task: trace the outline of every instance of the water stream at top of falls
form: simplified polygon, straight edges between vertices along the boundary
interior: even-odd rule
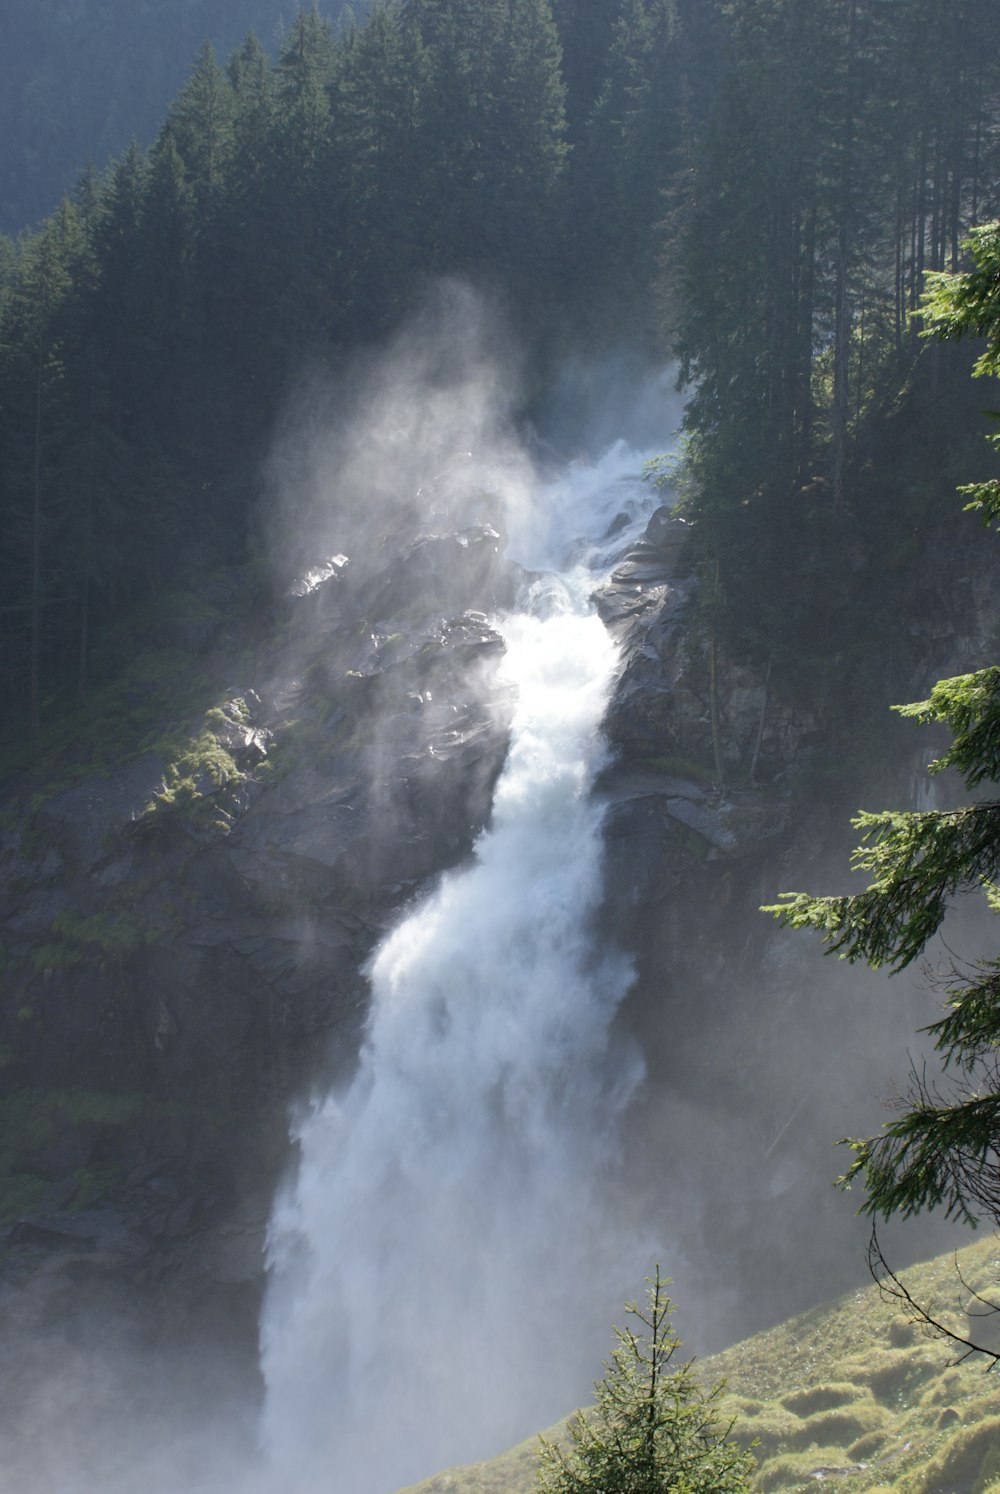
[[[277,1489],[342,1494],[385,1494],[454,1463],[487,1456],[563,1414],[586,1395],[606,1345],[610,1314],[649,1264],[611,1201],[623,1112],[642,1075],[641,1057],[612,1027],[632,974],[627,959],[597,942],[593,926],[602,891],[602,810],[589,791],[607,752],[599,728],[616,668],[617,649],[593,610],[589,595],[657,502],[639,478],[641,458],[619,446],[539,492],[533,521],[512,525],[511,553],[535,574],[516,611],[497,620],[507,647],[503,669],[517,699],[506,764],[496,787],[491,819],[468,866],[446,875],[382,943],[371,965],[372,1004],[358,1070],[348,1089],[314,1105],[297,1129],[298,1174],[275,1206],[269,1237],[271,1280],[260,1333],[266,1393],[261,1435]]]

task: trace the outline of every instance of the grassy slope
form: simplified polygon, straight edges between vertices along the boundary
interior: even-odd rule
[[[871,1286],[763,1332],[701,1363],[704,1383],[728,1382],[723,1408],[736,1417],[740,1439],[760,1438],[755,1486],[762,1494],[833,1486],[847,1494],[868,1494],[891,1489],[907,1494],[980,1494],[1000,1490],[1000,1370],[984,1371],[989,1362],[978,1356],[956,1365],[956,1349],[924,1335]],[[1000,1285],[1000,1240],[992,1236],[962,1250],[957,1257],[963,1285],[952,1253],[901,1274],[911,1293],[957,1331],[964,1331],[971,1289],[995,1294]],[[530,1494],[534,1487],[535,1438],[491,1461],[437,1474],[406,1494]],[[1000,1348],[1000,1320],[988,1320],[991,1345]],[[987,1342],[982,1324],[979,1341]]]

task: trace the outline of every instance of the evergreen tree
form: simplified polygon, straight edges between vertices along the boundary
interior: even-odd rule
[[[214,347],[213,358],[220,365],[219,382],[224,389],[240,389],[239,402],[225,401],[231,424],[230,452],[243,452],[249,463],[258,453],[284,383],[291,352],[284,323],[286,282],[281,163],[277,132],[277,73],[257,37],[248,36],[227,63],[227,69],[233,91],[233,136],[226,177],[224,208],[218,231],[215,257],[218,273],[212,275],[205,315]]]
[[[558,42],[548,0],[512,0],[501,6],[489,0],[407,0],[404,11],[417,25],[427,51],[427,88],[421,135],[426,176],[421,213],[425,263],[439,269],[490,270],[508,284],[540,279],[552,263],[555,232],[560,216],[559,188],[566,162],[564,93]]]
[[[3,478],[8,554],[4,613],[9,626],[8,637],[21,638],[26,656],[28,715],[32,731],[40,728],[44,661],[51,637],[49,609],[63,602],[56,588],[59,554],[50,542],[67,500],[67,471],[63,455],[66,432],[66,347],[74,268],[82,243],[79,219],[68,199],[22,250],[8,294],[0,356],[0,416],[7,455]]]
[[[945,1015],[929,1028],[946,1066],[961,1076],[947,1094],[917,1079],[899,1114],[877,1137],[851,1142],[856,1154],[844,1180],[862,1179],[867,1190],[863,1208],[872,1215],[909,1214],[940,1205],[969,1221],[984,1213],[997,1225],[1000,1217],[1000,959],[987,956],[948,980]],[[901,970],[916,960],[940,927],[955,894],[984,891],[994,908],[999,904],[995,884],[1000,875],[1000,801],[986,797],[956,810],[862,813],[854,822],[864,837],[853,864],[873,877],[866,891],[828,898],[791,893],[769,910],[790,926],[817,928],[828,947],[846,959]],[[930,766],[933,772],[956,769],[970,790],[1000,782],[1000,668],[993,667],[937,683],[927,700],[902,708],[902,714],[921,722],[942,724],[952,732],[952,746]],[[932,275],[924,309],[927,333],[947,338],[975,335],[988,339],[974,371],[980,376],[1000,378],[1000,223],[976,230],[969,243],[975,267],[966,273]],[[1000,524],[1000,480],[994,479],[962,490],[989,524]],[[1000,449],[1000,435],[989,439]]]
[[[234,92],[230,78],[217,60],[211,44],[206,41],[202,47],[191,77],[168,113],[167,122],[195,198],[200,220],[209,221],[218,210],[233,143]]]
[[[681,165],[683,88],[680,67],[678,15],[675,0],[622,0],[605,61],[604,81],[582,141],[578,144],[572,164],[573,198],[570,225],[585,221],[592,225],[576,251],[586,261],[580,268],[591,291],[605,301],[608,317],[622,329],[623,317],[631,314],[638,324],[645,320],[657,261],[656,226],[665,214],[663,194]],[[613,288],[609,283],[608,265],[614,265]]]
[[[729,65],[712,118],[705,125],[691,168],[675,186],[666,220],[661,300],[683,378],[693,386],[684,421],[688,433],[687,512],[691,520],[713,657],[717,644],[780,678],[803,633],[802,613],[815,607],[817,586],[810,557],[812,524],[824,499],[817,459],[814,356],[821,340],[821,160],[825,123],[819,112],[825,89],[828,0],[737,0],[729,9]]]
[[[138,247],[142,276],[142,334],[146,353],[141,374],[144,392],[141,430],[151,446],[161,444],[183,452],[190,439],[189,421],[193,404],[191,383],[200,366],[194,354],[201,342],[196,302],[197,269],[195,259],[200,217],[196,197],[177,146],[172,125],[166,124],[150,154]]]
[[[284,328],[285,342],[300,352],[312,351],[324,343],[338,308],[337,274],[345,206],[343,182],[334,174],[333,139],[335,124],[331,102],[339,59],[333,31],[315,10],[301,10],[295,20],[277,63],[270,204],[272,221],[267,231],[274,236],[273,252],[279,280],[271,289],[276,298],[272,313]]]
[[[197,231],[201,221],[195,195],[171,126],[168,122],[150,154],[138,248],[146,282],[143,296],[145,316],[150,319],[149,337],[154,363],[162,359],[167,364],[178,361],[191,310],[191,284]]]
[[[140,238],[149,164],[134,141],[121,160],[112,166],[102,198],[102,208],[93,232],[98,281],[94,294],[92,333],[102,347],[109,378],[109,391],[116,408],[118,429],[128,440],[140,416],[141,396],[146,387],[143,376],[148,351],[143,334],[146,284],[140,249]]]
[[[618,1342],[605,1366],[605,1376],[595,1387],[595,1406],[569,1420],[569,1450],[541,1439],[537,1487],[541,1494],[666,1494],[672,1490],[690,1494],[749,1494],[754,1459],[729,1440],[732,1427],[723,1422],[715,1404],[723,1386],[704,1392],[690,1362],[674,1369],[673,1360],[682,1343],[670,1326],[673,1307],[658,1269],[648,1281],[645,1309],[632,1302],[625,1307],[639,1326],[614,1330]]]
[[[426,54],[418,28],[397,2],[380,0],[372,8],[364,24],[351,27],[344,39],[335,103],[337,126],[334,149],[338,174],[346,180],[348,205],[341,244],[355,332],[368,335],[394,318],[412,293],[412,275],[420,261],[420,216],[428,169],[433,169],[422,151],[421,133],[428,88]]]
[[[304,179],[308,172],[321,164],[329,143],[331,126],[330,87],[334,79],[336,63],[336,46],[332,30],[315,9],[299,11],[279,58],[277,67],[278,119],[278,140],[285,153],[285,164],[295,175]]]
[[[582,7],[577,0],[552,0],[552,10],[563,57],[563,71],[567,94],[566,112],[569,140],[574,147],[581,140],[603,85],[615,22],[620,8],[620,0],[592,0],[591,4]]]
[[[506,270],[509,278],[519,281],[544,275],[551,253],[553,230],[559,220],[558,199],[567,153],[565,138],[565,90],[561,74],[561,54],[548,0],[512,0],[500,9],[501,22],[494,36],[484,90],[482,197],[492,255]]]

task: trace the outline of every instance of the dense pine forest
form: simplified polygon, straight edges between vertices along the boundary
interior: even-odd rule
[[[102,171],[88,170],[38,229],[0,242],[1,668],[10,730],[24,737],[121,663],[116,637],[141,602],[226,564],[255,562],[262,464],[276,420],[306,371],[336,374],[400,323],[435,276],[464,277],[500,303],[528,353],[522,413],[530,418],[549,373],[568,352],[596,357],[629,343],[678,362],[689,396],[684,453],[675,471],[702,576],[702,623],[712,640],[786,690],[864,689],[869,672],[905,676],[905,643],[872,644],[894,602],[893,579],[952,506],[953,483],[980,474],[988,459],[966,351],[922,343],[914,316],[928,270],[962,268],[967,229],[1000,213],[1000,9],[986,0],[694,0],[378,0],[367,13],[303,11],[289,21],[276,55],[251,34],[223,61],[206,41],[148,151],[134,144]]]

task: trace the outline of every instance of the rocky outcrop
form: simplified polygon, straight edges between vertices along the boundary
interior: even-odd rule
[[[709,644],[703,628],[692,627],[698,585],[688,562],[687,525],[666,507],[655,511],[639,544],[625,555],[595,599],[603,619],[622,635],[623,665],[606,728],[623,764],[668,773],[694,768],[702,775],[716,776],[712,722],[713,671],[709,663]],[[819,715],[773,698],[766,676],[721,655],[716,660],[714,688],[718,747],[726,782],[771,782],[823,741]]]
[[[459,532],[401,535],[360,567],[337,555],[299,579],[244,638],[238,657],[219,639],[191,665],[207,678],[203,708],[183,725],[161,722],[157,745],[60,788],[10,783],[0,849],[0,938],[6,974],[0,1008],[0,1204],[5,1218],[7,1279],[85,1260],[88,1278],[113,1277],[196,1298],[227,1281],[255,1322],[264,1222],[277,1174],[287,1159],[287,1112],[316,1076],[341,1073],[355,1062],[366,1014],[365,962],[390,918],[436,874],[465,857],[486,817],[504,755],[510,703],[495,669],[504,648],[487,615],[512,594],[498,529],[482,524]]]
[[[217,644],[197,660],[200,673],[226,686],[207,690],[202,710],[102,776],[86,775],[8,817],[3,833],[0,935],[7,961],[0,1098],[14,1122],[0,1165],[0,1203],[7,1207],[7,1276],[86,1259],[87,1281],[138,1282],[172,1314],[218,1292],[245,1316],[244,1338],[252,1338],[268,1203],[288,1155],[287,1110],[320,1074],[324,1083],[350,1072],[362,1040],[367,1006],[366,962],[383,930],[434,875],[466,857],[485,818],[505,751],[510,702],[496,672],[503,646],[488,617],[512,599],[517,579],[504,560],[500,527],[484,522],[463,530],[401,535],[361,562],[333,553],[294,581],[235,652]],[[726,937],[704,954],[714,912],[732,906],[734,876],[755,889],[753,868],[773,864],[788,839],[788,800],[779,778],[807,742],[811,725],[782,712],[759,683],[723,664],[717,699],[734,783],[756,747],[763,788],[716,783],[706,669],[690,622],[697,586],[686,564],[686,525],[661,508],[594,598],[601,615],[621,639],[623,666],[606,721],[612,760],[598,788],[607,807],[607,935],[638,958],[632,1020],[641,1031],[665,981],[722,982]],[[698,918],[702,932],[693,948],[685,935]]]

